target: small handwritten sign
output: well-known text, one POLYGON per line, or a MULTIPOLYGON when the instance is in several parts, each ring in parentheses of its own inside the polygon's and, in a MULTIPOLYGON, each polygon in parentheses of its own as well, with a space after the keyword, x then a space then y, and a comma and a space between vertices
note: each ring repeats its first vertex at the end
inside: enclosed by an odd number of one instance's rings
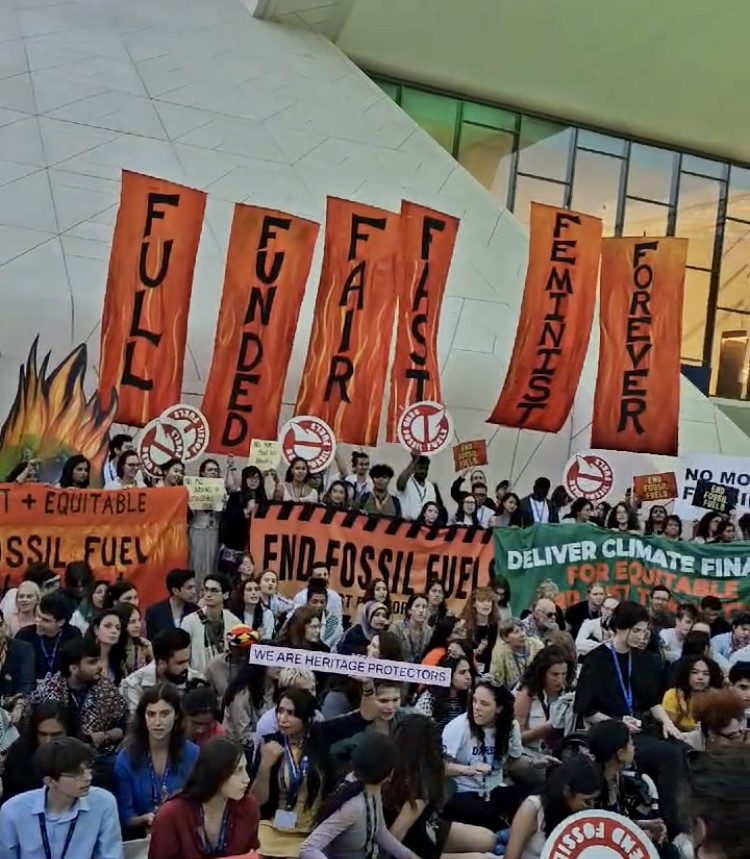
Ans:
POLYGON ((455 471, 459 472, 469 468, 487 465, 488 461, 487 448, 486 440, 475 440, 461 443, 452 447, 455 471))
POLYGON ((189 494, 189 509, 196 511, 201 510, 218 512, 223 510, 226 498, 226 491, 223 478, 185 477, 184 482, 189 494))
POLYGON ((271 441, 259 439, 252 439, 250 449, 248 460, 248 464, 256 467, 262 472, 276 469, 281 460, 281 444, 277 441, 271 441))
POLYGON ((653 502, 663 500, 671 500, 677 498, 677 482, 675 472, 653 474, 636 476, 633 478, 634 484, 634 493, 641 502, 653 502))

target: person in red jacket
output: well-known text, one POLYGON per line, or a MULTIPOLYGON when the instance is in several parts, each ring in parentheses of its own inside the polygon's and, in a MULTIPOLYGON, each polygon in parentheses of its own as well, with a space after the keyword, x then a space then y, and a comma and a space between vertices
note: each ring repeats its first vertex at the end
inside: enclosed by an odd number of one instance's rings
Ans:
POLYGON ((244 857, 258 849, 259 810, 255 799, 247 793, 250 783, 245 753, 241 746, 218 736, 205 744, 183 789, 161 807, 157 813, 152 826, 148 855, 149 859, 204 859, 208 857, 244 857))

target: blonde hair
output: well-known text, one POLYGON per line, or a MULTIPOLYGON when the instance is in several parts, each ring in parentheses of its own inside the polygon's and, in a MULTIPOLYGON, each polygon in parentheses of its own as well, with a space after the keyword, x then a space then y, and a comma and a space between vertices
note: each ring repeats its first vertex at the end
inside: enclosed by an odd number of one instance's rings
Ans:
POLYGON ((278 687, 280 691, 288 688, 300 688, 311 685, 315 686, 316 681, 315 674, 311 671, 304 669, 300 669, 285 667, 280 670, 277 679, 278 687))
POLYGON ((538 587, 536 591, 536 600, 546 598, 554 600, 559 594, 560 592, 559 586, 551 579, 545 579, 538 587))

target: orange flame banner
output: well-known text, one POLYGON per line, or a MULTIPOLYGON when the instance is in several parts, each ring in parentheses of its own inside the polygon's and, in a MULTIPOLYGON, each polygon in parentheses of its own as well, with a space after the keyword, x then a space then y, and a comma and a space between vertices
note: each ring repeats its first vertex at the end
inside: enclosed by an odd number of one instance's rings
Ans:
POLYGON ((680 361, 684 283, 687 254, 687 239, 639 237, 604 239, 600 283, 600 348, 593 417, 591 447, 677 456, 680 394, 680 361))
POLYGON ((551 432, 560 431, 572 407, 588 345, 595 303, 597 274, 601 245, 602 221, 584 214, 535 203, 531 203, 529 259, 522 306, 509 368, 499 399, 487 423, 551 432))
POLYGON ((234 209, 225 274, 225 278, 211 367, 201 408, 210 425, 209 450, 215 453, 248 455, 252 439, 276 439, 283 391, 295 332, 319 228, 317 223, 282 212, 237 204, 234 209))
POLYGON ((376 446, 386 377, 397 292, 394 286, 394 261, 399 229, 399 215, 359 203, 328 197, 324 255, 309 347, 294 414, 309 414, 325 420, 333 429, 338 440, 350 444, 376 446))
POLYGON ((437 340, 440 312, 459 225, 459 219, 408 201, 402 201, 399 236, 399 297, 395 357, 391 372, 391 389, 388 415, 387 442, 398 442, 397 425, 399 417, 407 406, 423 400, 442 401, 437 350, 437 340))
POLYGON ((116 422, 141 427, 168 407, 180 401, 188 316, 194 271, 207 195, 202 192, 163 180, 123 170, 121 195, 111 254, 102 322, 99 390, 103 402, 108 402, 113 387, 119 392, 116 422))

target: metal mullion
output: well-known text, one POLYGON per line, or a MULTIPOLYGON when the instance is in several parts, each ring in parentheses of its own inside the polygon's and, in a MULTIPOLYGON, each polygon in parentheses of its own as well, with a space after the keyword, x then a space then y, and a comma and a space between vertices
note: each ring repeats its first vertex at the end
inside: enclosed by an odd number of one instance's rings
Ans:
POLYGON ((627 139, 620 174, 620 179, 618 189, 618 195, 615 219, 615 236, 622 236, 625 212, 625 206, 627 197, 626 192, 629 174, 631 149, 631 142, 627 139))
POLYGON ((567 209, 571 209, 573 186, 575 171, 576 151, 578 135, 578 130, 577 126, 572 126, 572 133, 569 147, 568 160, 566 172, 566 188, 563 200, 563 208, 567 209))
POLYGON ((720 284, 720 273, 728 198, 728 182, 720 182, 720 193, 717 210, 717 218, 708 297, 706 312, 706 325, 704 338, 703 361, 705 365, 710 367, 713 353, 714 331, 720 284))
POLYGON ((677 217, 677 210, 679 199, 679 192, 681 176, 682 153, 678 153, 674 164, 670 192, 669 211, 667 219, 667 235, 674 237, 677 217))

